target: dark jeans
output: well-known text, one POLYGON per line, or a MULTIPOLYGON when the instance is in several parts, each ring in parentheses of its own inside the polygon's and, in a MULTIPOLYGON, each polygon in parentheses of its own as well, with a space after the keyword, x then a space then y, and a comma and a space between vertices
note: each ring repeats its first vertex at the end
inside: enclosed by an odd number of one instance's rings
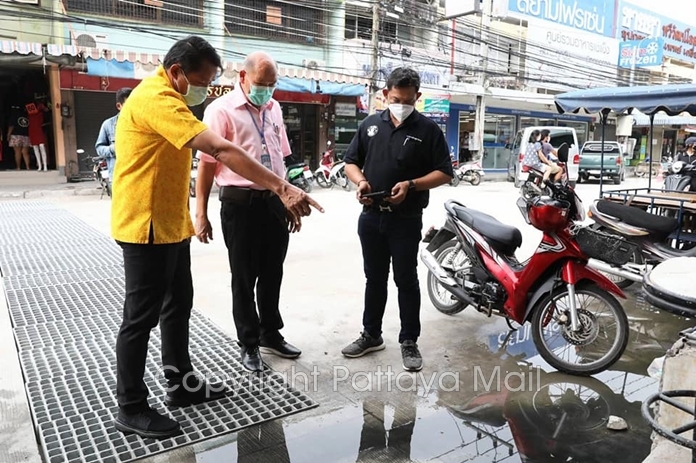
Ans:
POLYGON ((188 349, 189 339, 189 322, 193 301, 193 288, 191 270, 190 241, 174 244, 137 244, 119 243, 123 250, 126 286, 126 292, 122 323, 116 343, 117 365, 117 397, 119 406, 129 413, 140 411, 147 407, 148 389, 143 379, 150 332, 159 322, 161 331, 162 359, 166 377, 170 385, 180 383, 183 377, 192 370, 188 349))
POLYGON ((394 281, 398 289, 398 297, 401 325, 399 341, 410 340, 416 341, 420 334, 420 314, 421 296, 417 268, 418 252, 422 229, 422 216, 403 216, 387 212, 366 211, 361 214, 358 226, 358 233, 361 241, 366 281, 365 300, 363 319, 364 330, 375 338, 382 334, 382 322, 388 296, 388 284, 390 260, 394 271, 394 281))
POLYGON ((233 314, 239 342, 248 347, 258 346, 261 341, 272 343, 282 340, 279 330, 284 327, 279 308, 280 291, 283 277, 283 267, 288 248, 289 236, 285 207, 277 196, 266 199, 256 198, 246 203, 223 201, 221 209, 221 220, 223 236, 227 247, 230 267, 233 305, 233 314))

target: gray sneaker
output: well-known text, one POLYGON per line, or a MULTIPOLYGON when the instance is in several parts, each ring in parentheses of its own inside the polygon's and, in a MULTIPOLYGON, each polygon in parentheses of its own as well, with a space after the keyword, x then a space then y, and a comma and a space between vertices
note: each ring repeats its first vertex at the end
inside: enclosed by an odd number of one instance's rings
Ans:
POLYGON ((415 342, 411 340, 405 340, 401 345, 401 350, 403 362, 403 368, 407 371, 420 371, 422 368, 422 364, 423 364, 421 355, 415 342))
POLYGON ((371 352, 382 350, 386 347, 382 337, 374 338, 365 332, 362 332, 360 338, 344 348, 341 353, 346 357, 354 358, 363 356, 371 352))

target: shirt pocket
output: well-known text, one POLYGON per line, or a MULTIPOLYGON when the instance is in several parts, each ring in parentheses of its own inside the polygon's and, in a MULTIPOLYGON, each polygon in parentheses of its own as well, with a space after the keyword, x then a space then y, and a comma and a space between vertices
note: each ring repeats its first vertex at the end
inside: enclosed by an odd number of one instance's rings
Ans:
POLYGON ((399 152, 396 157, 397 166, 402 170, 407 170, 409 171, 422 168, 427 155, 424 151, 425 151, 423 143, 408 138, 405 143, 400 148, 399 152))

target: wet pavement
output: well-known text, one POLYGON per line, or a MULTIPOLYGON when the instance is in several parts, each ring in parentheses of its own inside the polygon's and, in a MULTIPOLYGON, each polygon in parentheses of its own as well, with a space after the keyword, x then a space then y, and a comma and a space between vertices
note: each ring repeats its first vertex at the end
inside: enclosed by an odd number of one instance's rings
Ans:
MULTIPOLYGON (((145 460, 156 462, 446 462, 521 462, 525 461, 641 462, 651 450, 650 429, 639 413, 642 400, 658 389, 658 381, 646 375, 649 364, 674 343, 680 330, 694 323, 659 311, 645 303, 637 286, 630 289, 623 304, 629 318, 630 340, 623 357, 610 370, 588 379, 558 374, 537 355, 528 324, 511 333, 504 320, 488 318, 470 309, 451 317, 438 313, 428 299, 423 283, 422 336, 418 342, 426 363, 422 373, 403 373, 396 336, 398 332, 398 314, 393 283, 384 324, 386 350, 360 359, 346 360, 339 350, 359 334, 363 281, 359 247, 356 234, 357 208, 352 193, 319 191, 315 195, 328 213, 308 219, 301 233, 292 237, 287 263, 282 306, 286 338, 303 349, 303 356, 295 362, 267 356, 263 357, 276 370, 286 374, 291 383, 321 404, 319 408, 145 460), (605 429, 609 415, 619 416, 627 421, 628 431, 612 431, 605 429)), ((195 244, 192 248, 196 308, 230 333, 235 333, 230 310, 229 273, 219 231, 218 203, 212 199, 210 209, 216 240, 210 245, 195 244)), ((539 235, 525 223, 515 205, 517 191, 509 184, 484 184, 478 187, 440 188, 434 192, 423 224, 442 225, 444 200, 455 196, 467 205, 484 210, 523 230, 525 241, 519 257, 533 253, 539 235)), ((78 198, 61 200, 62 206, 108 234, 108 200, 78 198)), ((597 194, 597 185, 581 185, 578 190, 587 202, 597 194)), ((425 283, 425 272, 421 265, 421 281, 425 283)))

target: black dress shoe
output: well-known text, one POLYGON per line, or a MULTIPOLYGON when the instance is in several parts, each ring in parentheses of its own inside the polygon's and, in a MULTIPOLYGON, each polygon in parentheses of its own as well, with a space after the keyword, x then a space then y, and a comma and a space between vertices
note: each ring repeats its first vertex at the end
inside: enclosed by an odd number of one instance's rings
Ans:
POLYGON ((170 384, 165 398, 165 404, 170 407, 185 407, 211 401, 218 400, 225 397, 227 391, 223 383, 209 384, 195 376, 189 376, 185 382, 180 384, 170 384))
POLYGON ((263 362, 259 351, 259 347, 250 347, 242 346, 241 349, 242 353, 241 358, 241 362, 244 367, 248 370, 255 372, 263 372, 263 362))
POLYGON ((276 355, 284 358, 291 359, 298 358, 301 354, 301 350, 297 348, 283 340, 271 343, 261 342, 260 352, 276 355))
POLYGON ((176 436, 181 432, 180 426, 178 422, 149 408, 143 411, 135 413, 126 413, 122 410, 119 410, 118 415, 114 423, 115 428, 125 434, 136 434, 144 438, 161 439, 176 436))

